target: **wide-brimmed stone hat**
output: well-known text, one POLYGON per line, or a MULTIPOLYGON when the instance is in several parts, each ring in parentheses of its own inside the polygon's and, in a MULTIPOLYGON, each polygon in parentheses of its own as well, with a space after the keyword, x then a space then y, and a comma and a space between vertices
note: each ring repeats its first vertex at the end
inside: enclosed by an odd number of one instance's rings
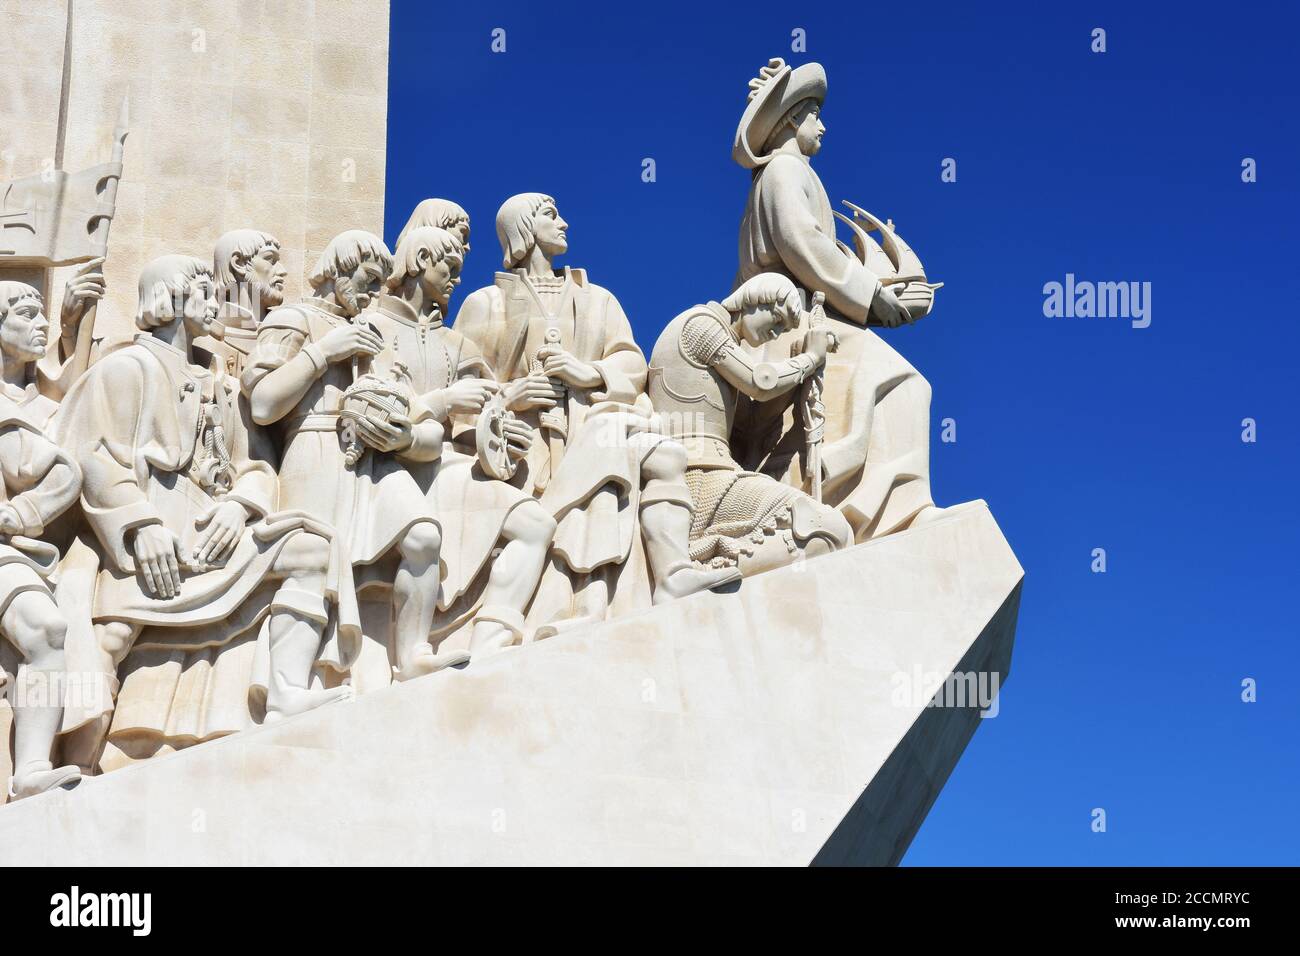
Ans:
POLYGON ((744 168, 755 168, 766 163, 769 157, 762 155, 763 147, 782 118, 794 107, 804 100, 812 99, 821 104, 825 99, 827 84, 825 69, 818 63, 808 63, 793 69, 780 58, 773 58, 750 83, 749 102, 737 128, 733 148, 733 159, 744 168))

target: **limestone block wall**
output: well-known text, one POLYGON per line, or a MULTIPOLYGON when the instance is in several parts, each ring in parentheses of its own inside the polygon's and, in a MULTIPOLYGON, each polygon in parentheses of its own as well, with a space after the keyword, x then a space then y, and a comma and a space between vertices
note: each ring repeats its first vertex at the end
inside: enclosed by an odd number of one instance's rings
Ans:
MULTIPOLYGON (((175 251, 210 258, 215 239, 226 230, 248 226, 271 232, 281 240, 289 276, 285 294, 291 299, 303 293, 305 276, 331 235, 347 227, 383 232, 389 0, 0 0, 6 28, 0 35, 0 179, 31 175, 59 156, 61 169, 76 170, 109 160, 120 100, 129 95, 131 120, 106 269, 109 291, 98 321, 111 339, 132 335, 137 279, 142 265, 157 255, 175 251)), ((65 270, 60 270, 51 291, 60 296, 65 270)))

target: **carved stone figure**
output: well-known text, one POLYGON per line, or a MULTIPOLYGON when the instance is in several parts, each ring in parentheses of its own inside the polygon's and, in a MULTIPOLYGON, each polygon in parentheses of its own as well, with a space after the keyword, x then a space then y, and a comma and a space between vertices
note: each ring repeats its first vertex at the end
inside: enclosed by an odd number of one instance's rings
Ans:
MULTIPOLYGON (((99 564, 91 606, 94 646, 90 655, 112 686, 123 657, 138 642, 180 648, 222 644, 254 628, 267 616, 269 670, 265 677, 267 720, 290 715, 351 695, 349 689, 310 686, 317 655, 333 656, 345 668, 359 634, 340 625, 322 650, 322 633, 331 617, 326 596, 332 529, 303 512, 279 510, 276 480, 256 431, 249 429, 235 380, 195 363, 193 341, 209 332, 217 310, 210 267, 196 259, 172 255, 153 260, 140 275, 136 342, 103 357, 69 391, 57 417, 56 437, 84 473, 81 507, 95 540, 99 564)), ((92 766, 107 729, 110 707, 90 708, 72 723, 68 747, 82 766, 92 766)))
POLYGON ((90 334, 93 319, 86 319, 87 314, 104 294, 102 259, 94 259, 82 266, 66 285, 61 312, 61 333, 55 353, 49 349, 50 328, 40 291, 22 282, 0 281, 0 322, 4 322, 5 369, 0 391, 21 409, 27 419, 42 428, 48 423, 65 391, 85 370, 98 350, 97 343, 90 334))
POLYGON ((764 402, 797 395, 800 387, 825 362, 830 334, 824 327, 806 330, 800 352, 780 362, 757 362, 741 343, 756 347, 798 327, 803 313, 799 291, 786 276, 765 272, 745 282, 724 301, 695 306, 673 319, 661 335, 651 355, 648 392, 671 435, 685 445, 688 455, 687 482, 695 502, 691 533, 691 557, 720 565, 738 565, 747 576, 785 564, 800 552, 812 556, 851 545, 852 531, 840 512, 769 476, 744 470, 731 455, 730 442, 740 395, 764 402))
MULTIPOLYGON (((456 660, 438 657, 429 640, 439 592, 441 535, 420 487, 404 465, 434 461, 443 452, 443 426, 396 391, 407 410, 343 419, 345 396, 362 378, 366 387, 383 385, 369 373, 372 360, 385 348, 385 339, 364 314, 394 267, 391 254, 380 238, 356 229, 336 236, 327 246, 310 278, 315 294, 298 304, 274 310, 263 320, 252 359, 241 380, 257 424, 283 423, 284 445, 279 477, 282 506, 302 510, 335 528, 336 552, 330 581, 340 594, 339 621, 350 628, 360 628, 356 591, 391 583, 395 674, 402 681, 442 668, 456 660)), ((370 390, 371 398, 382 399, 384 387, 370 390)))
POLYGON ((503 388, 504 404, 535 430, 532 444, 514 480, 536 496, 558 522, 551 563, 527 617, 550 633, 559 621, 602 620, 612 611, 661 602, 739 580, 736 569, 706 569, 690 561, 687 546, 692 504, 684 479, 686 455, 681 445, 656 432, 645 388, 647 365, 620 304, 609 291, 588 281, 582 269, 555 270, 553 259, 567 250, 566 225, 551 197, 527 192, 507 199, 497 214, 496 225, 507 271, 497 273, 494 283, 469 295, 458 314, 454 327, 477 346, 503 388))
POLYGON ((12 694, 14 721, 13 781, 5 781, 13 799, 76 783, 81 777, 77 767, 54 768, 50 759, 55 736, 61 726, 66 680, 64 642, 68 624, 55 602, 50 580, 59 559, 59 549, 43 539, 47 526, 76 500, 82 479, 76 464, 42 432, 49 400, 35 391, 35 386, 18 387, 27 380, 29 365, 44 354, 48 328, 36 290, 18 283, 0 282, 0 364, 3 368, 3 388, 0 392, 0 638, 7 639, 20 656, 15 660, 0 639, 0 691, 10 680, 7 670, 16 674, 12 694))
POLYGON ((430 198, 422 201, 416 206, 396 241, 399 246, 409 233, 416 228, 433 227, 444 229, 458 239, 462 248, 462 255, 467 256, 469 252, 470 220, 468 213, 458 204, 450 200, 438 198, 430 198))
MULTIPOLYGON (((445 430, 441 456, 430 463, 407 463, 429 502, 429 509, 441 528, 443 576, 438 609, 445 612, 460 600, 462 606, 437 628, 444 633, 472 609, 473 625, 467 653, 443 652, 447 657, 481 657, 518 642, 523 636, 526 609, 542 574, 557 522, 530 493, 493 478, 476 465, 475 424, 486 403, 500 389, 473 342, 442 323, 448 300, 458 280, 463 258, 459 239, 440 228, 418 227, 408 232, 397 247, 393 269, 371 321, 380 331, 386 346, 374 362, 377 369, 402 365, 417 396, 445 430), (476 590, 471 588, 486 570, 485 579, 476 590), (503 540, 503 545, 494 558, 493 549, 503 540)), ((511 458, 524 458, 533 439, 531 427, 511 417, 503 425, 511 458)))
MULTIPOLYGON (((819 113, 826 94, 826 75, 820 64, 812 63, 793 69, 773 59, 750 84, 750 100, 736 132, 732 158, 754 173, 740 232, 738 284, 764 272, 779 272, 797 282, 810 302, 814 292, 824 293, 828 318, 841 345, 828 361, 825 375, 826 441, 821 457, 824 500, 840 508, 859 541, 896 531, 936 515, 929 484, 929 383, 867 325, 895 327, 928 314, 935 288, 920 276, 880 276, 835 237, 835 217, 825 190, 811 163, 826 130, 819 113)), ((789 407, 769 406, 747 410, 749 445, 732 450, 743 464, 801 486, 805 481, 803 426, 789 407)), ((790 353, 788 341, 765 345, 764 359, 790 353)))
POLYGON ((214 246, 213 274, 216 281, 219 310, 213 333, 195 342, 223 365, 225 372, 238 378, 242 373, 256 342, 258 328, 266 314, 283 303, 287 271, 281 261, 280 244, 272 235, 253 229, 237 229, 223 234, 214 246))

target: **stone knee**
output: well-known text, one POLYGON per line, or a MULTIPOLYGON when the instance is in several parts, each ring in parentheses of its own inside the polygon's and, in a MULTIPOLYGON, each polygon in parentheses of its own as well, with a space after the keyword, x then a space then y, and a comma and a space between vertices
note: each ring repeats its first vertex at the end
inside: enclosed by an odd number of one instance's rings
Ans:
POLYGON ((275 564, 275 569, 285 577, 304 578, 323 578, 327 573, 330 565, 331 547, 330 541, 322 535, 308 532, 299 532, 291 536, 280 552, 275 564))
POLYGON ((399 551, 403 559, 417 565, 427 566, 437 564, 441 546, 441 530, 433 521, 420 521, 410 527, 399 543, 399 551))
POLYGON ((685 447, 679 442, 669 439, 658 440, 651 452, 644 460, 642 466, 643 480, 660 480, 676 484, 684 482, 684 477, 687 465, 687 453, 685 447))
POLYGON ((11 602, 4 615, 5 632, 19 649, 28 667, 41 671, 60 670, 64 667, 64 646, 67 629, 67 621, 48 593, 33 590, 19 594, 11 602))
POLYGON ((39 670, 64 670, 65 658, 64 648, 67 630, 66 621, 51 601, 48 614, 41 620, 33 633, 36 649, 28 663, 32 667, 39 670))
POLYGON ((107 659, 106 664, 111 665, 106 668, 111 674, 122 663, 131 647, 137 632, 136 627, 129 622, 121 621, 105 621, 94 624, 96 642, 100 651, 107 659))
POLYGON ((503 536, 510 540, 517 540, 540 546, 550 545, 557 528, 557 523, 551 514, 537 501, 527 501, 513 508, 503 526, 503 536))

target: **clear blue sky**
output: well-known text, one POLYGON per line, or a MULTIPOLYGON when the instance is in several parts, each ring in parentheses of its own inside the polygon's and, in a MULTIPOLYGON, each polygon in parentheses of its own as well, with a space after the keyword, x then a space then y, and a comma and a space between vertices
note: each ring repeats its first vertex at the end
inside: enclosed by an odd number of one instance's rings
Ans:
POLYGON ((1297 18, 1292 4, 918 4, 431 4, 392 2, 386 236, 390 244, 416 201, 432 194, 455 199, 471 212, 473 250, 453 308, 500 265, 492 221, 501 200, 522 190, 552 193, 570 224, 570 263, 621 299, 645 349, 680 309, 729 292, 749 175, 729 159, 748 78, 771 56, 823 62, 829 74, 824 147, 814 164, 831 193, 893 218, 944 288, 931 317, 887 336, 934 385, 932 471, 940 504, 985 497, 1027 571, 1013 668, 998 717, 982 725, 909 851, 907 864, 1300 864, 1296 803, 1300 741, 1297 626, 1297 286, 1297 18), (1152 325, 1136 330, 1124 319, 1045 318, 1042 286, 1069 273, 1086 280, 1152 282, 1152 325), (957 443, 939 443, 939 420, 956 419, 957 443), (1107 53, 1090 53, 1092 28, 1107 29, 1107 53), (1241 182, 1242 158, 1258 160, 1258 183, 1241 182), (1107 833, 1090 831, 1092 808, 1106 808, 1107 833), (1258 442, 1240 441, 1244 417, 1258 420, 1258 442), (943 158, 957 159, 957 182, 940 182, 943 158), (792 29, 806 29, 807 53, 790 52, 792 29), (1092 549, 1105 548, 1108 572, 1091 573, 1092 549), (490 52, 491 30, 506 29, 506 53, 490 52), (1240 701, 1245 677, 1258 681, 1258 702, 1240 701), (645 157, 656 160, 657 182, 640 180, 645 157))

